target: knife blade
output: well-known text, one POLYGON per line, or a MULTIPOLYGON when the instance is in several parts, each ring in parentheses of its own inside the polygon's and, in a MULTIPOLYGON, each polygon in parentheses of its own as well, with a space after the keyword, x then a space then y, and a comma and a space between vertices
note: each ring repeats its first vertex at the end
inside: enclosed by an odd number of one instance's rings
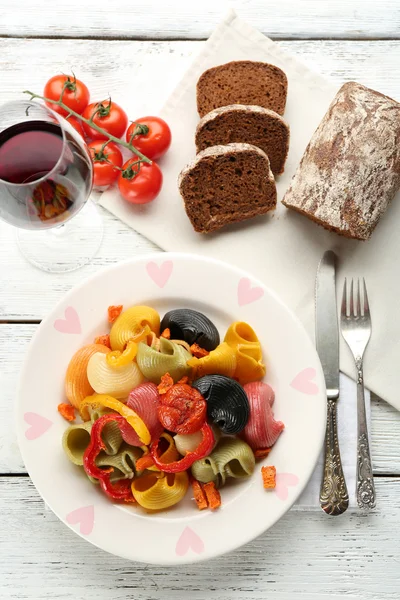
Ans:
POLYGON ((339 398, 339 332, 336 300, 335 279, 336 257, 335 253, 331 251, 326 251, 323 256, 318 267, 316 281, 315 295, 316 305, 316 346, 322 366, 326 385, 327 401, 327 417, 323 477, 320 490, 320 506, 328 515, 338 515, 343 513, 348 509, 349 501, 347 488, 342 467, 337 430, 337 410, 336 405, 339 398))
POLYGON ((324 374, 328 398, 336 400, 339 396, 339 334, 336 299, 335 280, 336 254, 332 251, 326 251, 319 264, 317 272, 315 293, 316 299, 316 344, 317 350, 322 366, 324 374))

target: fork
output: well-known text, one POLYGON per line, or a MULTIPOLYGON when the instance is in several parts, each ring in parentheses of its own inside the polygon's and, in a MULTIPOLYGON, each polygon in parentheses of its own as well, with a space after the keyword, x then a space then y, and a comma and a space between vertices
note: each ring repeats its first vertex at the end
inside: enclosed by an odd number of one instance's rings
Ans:
POLYGON ((363 278, 363 302, 361 301, 360 280, 357 280, 357 290, 355 296, 352 278, 350 289, 349 308, 347 300, 347 282, 345 278, 341 309, 341 332, 354 357, 357 373, 357 474, 356 493, 358 506, 363 509, 373 509, 376 504, 376 499, 368 437, 368 433, 365 404, 363 376, 363 356, 371 335, 371 320, 366 285, 363 278))

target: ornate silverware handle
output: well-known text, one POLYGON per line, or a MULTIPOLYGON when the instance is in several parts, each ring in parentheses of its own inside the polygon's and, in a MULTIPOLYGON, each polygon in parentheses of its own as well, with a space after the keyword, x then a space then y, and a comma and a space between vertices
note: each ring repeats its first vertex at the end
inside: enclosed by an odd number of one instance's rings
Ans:
POLYGON ((373 509, 376 505, 376 499, 373 475, 369 445, 364 393, 362 359, 356 359, 357 375, 357 421, 358 425, 357 438, 357 476, 356 493, 358 506, 362 509, 373 509))
POLYGON ((347 488, 342 468, 337 431, 336 404, 336 400, 328 399, 327 425, 326 429, 325 450, 324 471, 320 494, 320 506, 328 515, 338 515, 344 513, 347 509, 349 504, 349 500, 347 488))

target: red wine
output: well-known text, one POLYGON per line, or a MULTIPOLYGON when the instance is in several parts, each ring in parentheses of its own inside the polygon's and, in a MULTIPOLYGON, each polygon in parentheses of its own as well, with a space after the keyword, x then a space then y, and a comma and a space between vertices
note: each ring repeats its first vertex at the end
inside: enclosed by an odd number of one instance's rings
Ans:
POLYGON ((61 128, 54 124, 43 121, 34 121, 17 124, 7 129, 0 134, 0 178, 7 182, 19 184, 41 178, 49 173, 56 165, 63 152, 63 138, 61 128))
POLYGON ((8 222, 18 227, 29 228, 39 228, 50 227, 70 218, 80 209, 89 196, 92 182, 92 172, 90 156, 81 138, 72 130, 64 129, 64 138, 61 126, 53 122, 34 120, 18 123, 0 132, 0 216, 8 222))

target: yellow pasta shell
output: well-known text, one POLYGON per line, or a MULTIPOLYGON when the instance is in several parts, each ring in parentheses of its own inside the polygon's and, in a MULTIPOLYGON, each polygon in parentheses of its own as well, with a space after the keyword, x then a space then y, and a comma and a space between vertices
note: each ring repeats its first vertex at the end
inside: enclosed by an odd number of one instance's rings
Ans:
POLYGON ((65 391, 67 399, 74 407, 78 409, 82 400, 93 393, 93 389, 88 380, 87 373, 87 366, 90 359, 94 354, 99 353, 107 354, 110 351, 109 348, 100 344, 89 344, 79 349, 73 356, 69 363, 66 374, 65 381, 65 391))
POLYGON ((191 358, 187 363, 193 370, 191 375, 194 380, 205 375, 218 374, 229 377, 233 377, 235 373, 237 362, 235 350, 225 342, 223 342, 207 355, 199 359, 195 357, 191 358))
POLYGON ((231 324, 225 336, 224 341, 235 351, 237 364, 234 376, 242 385, 254 381, 261 379, 265 376, 266 370, 265 366, 262 361, 262 352, 261 345, 256 334, 249 324, 240 321, 231 324))
POLYGON ((185 495, 187 491, 189 483, 189 478, 187 473, 184 471, 179 473, 148 473, 134 480, 131 487, 133 496, 140 506, 148 510, 160 510, 171 507, 181 501, 185 495))
POLYGON ((126 310, 117 318, 112 327, 110 333, 110 341, 112 350, 116 350, 123 351, 127 342, 132 339, 136 342, 143 340, 149 332, 148 328, 158 336, 160 332, 160 317, 157 311, 150 307, 146 306, 135 306, 126 310))
POLYGON ((105 354, 95 353, 89 360, 87 367, 87 374, 88 380, 91 386, 96 393, 109 395, 119 399, 127 397, 131 391, 143 382, 144 378, 136 363, 132 362, 126 365, 116 368, 109 365, 105 354))

